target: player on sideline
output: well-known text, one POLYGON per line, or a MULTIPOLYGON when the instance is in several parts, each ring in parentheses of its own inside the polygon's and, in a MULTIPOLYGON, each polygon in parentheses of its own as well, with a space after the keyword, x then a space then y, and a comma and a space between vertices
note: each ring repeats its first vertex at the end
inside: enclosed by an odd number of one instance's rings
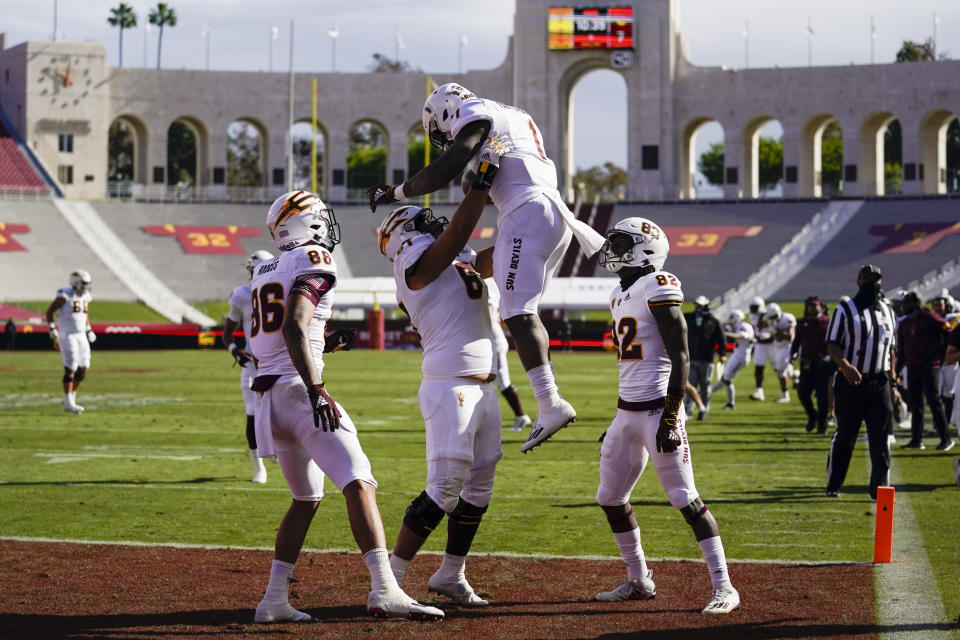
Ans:
POLYGON ((330 396, 321 377, 325 344, 324 329, 332 308, 332 291, 337 281, 337 268, 331 252, 340 239, 334 212, 309 191, 293 191, 278 198, 269 209, 265 223, 281 255, 256 267, 251 282, 252 313, 249 345, 258 362, 258 374, 252 388, 258 392, 256 435, 260 456, 276 456, 294 500, 277 531, 275 555, 266 592, 256 611, 255 622, 305 622, 312 617, 289 606, 288 586, 295 563, 323 493, 324 473, 340 489, 345 498, 351 529, 370 574, 371 588, 366 608, 376 617, 404 617, 417 620, 438 620, 445 616, 441 610, 419 604, 402 591, 391 571, 371 467, 357 437, 357 431, 345 410, 330 396))
POLYGON ((489 603, 475 594, 465 575, 466 557, 491 498, 496 465, 502 457, 500 412, 496 389, 492 386, 495 357, 486 288, 480 275, 467 262, 453 262, 465 246, 486 203, 488 182, 475 183, 448 224, 446 218, 435 218, 430 209, 413 206, 398 207, 385 218, 378 231, 380 253, 392 261, 399 303, 420 335, 423 348, 422 381, 417 398, 426 428, 427 469, 426 488, 408 506, 389 564, 401 585, 410 562, 434 529, 448 515, 446 550, 440 567, 428 581, 428 590, 446 595, 464 607, 483 607, 489 603))
POLYGON ((711 393, 715 393, 722 386, 726 386, 727 402, 723 409, 735 409, 735 388, 734 381, 738 372, 750 363, 751 346, 754 334, 752 325, 746 321, 742 311, 735 309, 728 314, 727 321, 723 327, 725 337, 735 341, 735 348, 728 360, 720 379, 711 388, 711 393))
POLYGON ((499 312, 499 304, 500 296, 499 291, 493 278, 485 278, 484 281, 487 286, 488 296, 488 307, 490 314, 493 333, 493 344, 495 356, 495 366, 496 384, 501 394, 507 402, 514 414, 514 422, 508 431, 519 432, 533 422, 524 411, 516 388, 511 381, 508 364, 509 343, 501 325, 501 320, 499 312))
POLYGON ((47 309, 46 316, 53 348, 59 349, 64 367, 62 382, 64 394, 62 405, 64 410, 71 413, 80 413, 84 411, 84 407, 76 403, 76 393, 90 366, 91 356, 90 346, 96 339, 96 335, 92 330, 88 317, 88 308, 92 298, 90 291, 91 277, 87 271, 79 269, 69 275, 69 286, 58 290, 56 296, 47 309), (54 314, 59 310, 58 324, 54 324, 54 314))
MULTIPOLYGON (((266 468, 258 454, 254 426, 255 422, 256 394, 251 388, 253 381, 256 376, 256 366, 249 354, 238 346, 234 340, 234 331, 239 327, 243 332, 245 338, 249 340, 252 308, 251 289, 249 282, 235 288, 229 299, 229 312, 224 322, 222 341, 241 369, 240 376, 240 383, 246 414, 246 424, 245 431, 249 453, 253 468, 252 483, 265 484, 267 480, 266 468)), ((262 262, 273 258, 272 254, 264 250, 259 250, 249 256, 245 265, 250 278, 255 267, 262 262)))
POLYGON ((539 130, 530 116, 521 109, 477 97, 459 84, 449 83, 438 87, 425 102, 421 121, 431 143, 445 149, 441 156, 400 186, 377 185, 368 189, 371 209, 435 191, 445 185, 466 169, 465 181, 472 182, 472 175, 481 170, 480 155, 483 149, 492 149, 502 156, 497 180, 490 189, 490 197, 498 210, 498 232, 493 255, 493 275, 501 294, 500 311, 516 343, 518 355, 527 374, 538 405, 537 417, 520 451, 527 452, 576 419, 576 410, 559 395, 549 357, 549 336, 538 315, 541 296, 559 265, 572 237, 565 215, 572 217, 557 190, 556 168, 544 151, 539 130))
POLYGON ((796 329, 797 321, 793 314, 783 312, 777 303, 771 303, 767 306, 765 317, 768 329, 773 333, 772 351, 768 344, 768 356, 780 384, 781 394, 776 400, 777 403, 789 403, 789 396, 788 385, 792 375, 793 368, 791 363, 790 352, 796 329))
POLYGON ((596 594, 596 601, 615 601, 652 598, 657 594, 651 571, 647 568, 637 519, 628 499, 650 458, 670 503, 681 512, 693 530, 713 582, 712 595, 702 614, 726 614, 740 606, 739 594, 730 582, 724 551, 716 522, 695 489, 690 448, 684 426, 686 418, 683 403, 689 365, 685 318, 680 309, 684 299, 678 279, 662 269, 670 247, 663 231, 650 220, 634 217, 623 220, 609 230, 599 260, 601 266, 619 275, 620 283, 610 295, 619 360, 619 397, 617 414, 601 440, 600 482, 597 495, 628 569, 628 579, 613 590, 596 594))

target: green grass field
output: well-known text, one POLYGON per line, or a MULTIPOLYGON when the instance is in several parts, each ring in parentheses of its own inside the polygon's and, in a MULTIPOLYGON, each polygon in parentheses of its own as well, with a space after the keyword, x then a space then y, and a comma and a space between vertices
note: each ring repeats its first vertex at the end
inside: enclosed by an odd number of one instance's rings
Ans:
MULTIPOLYGON (((268 462, 269 483, 264 487, 250 484, 238 371, 224 351, 98 352, 77 400, 88 409, 83 415, 65 414, 60 407, 60 359, 54 351, 0 353, 0 499, 0 536, 269 547, 290 498, 276 464, 268 462)), ((689 423, 697 487, 719 522, 728 557, 735 560, 820 561, 872 561, 874 516, 866 490, 869 466, 865 443, 858 444, 841 500, 824 498, 824 470, 829 437, 806 434, 799 404, 750 403, 751 371, 739 376, 736 412, 714 411, 707 421, 689 423)), ((559 387, 579 411, 579 421, 527 456, 519 452, 521 435, 503 431, 504 458, 499 467, 494 498, 473 548, 480 552, 617 556, 617 550, 601 510, 595 505, 600 436, 613 414, 617 395, 615 358, 607 353, 554 354, 559 387)), ((416 405, 420 352, 353 352, 338 353, 327 359, 328 388, 353 417, 379 483, 379 499, 389 541, 395 537, 407 504, 421 490, 425 474, 423 427, 416 405)), ((960 489, 954 485, 950 454, 930 449, 924 452, 894 452, 894 466, 916 515, 950 621, 960 614, 960 551, 955 526, 960 520, 960 489)), ((654 558, 699 558, 698 548, 682 517, 669 506, 651 468, 632 494, 647 554, 654 558)), ((353 549, 342 497, 328 482, 328 495, 306 541, 313 549, 353 549)), ((511 373, 531 414, 536 408, 513 353, 511 373)), ((427 542, 427 549, 442 550, 445 537, 441 531, 427 542)), ((767 374, 767 398, 776 397, 775 381, 767 374)))

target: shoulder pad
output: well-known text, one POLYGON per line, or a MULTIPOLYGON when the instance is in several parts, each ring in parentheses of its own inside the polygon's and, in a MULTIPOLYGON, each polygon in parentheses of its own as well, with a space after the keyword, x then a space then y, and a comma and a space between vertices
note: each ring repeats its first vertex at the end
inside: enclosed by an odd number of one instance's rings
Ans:
POLYGON ((644 277, 645 281, 645 292, 649 302, 683 302, 683 294, 681 288, 681 284, 678 278, 669 272, 659 271, 644 277))
POLYGON ((491 111, 487 106, 486 101, 482 99, 475 99, 464 102, 457 111, 453 119, 451 126, 451 134, 455 137, 465 125, 471 122, 479 120, 485 120, 493 123, 493 115, 491 111))
POLYGON ((330 251, 317 245, 305 245, 294 249, 288 252, 291 257, 290 272, 294 278, 304 273, 324 273, 336 276, 337 272, 336 262, 330 251))

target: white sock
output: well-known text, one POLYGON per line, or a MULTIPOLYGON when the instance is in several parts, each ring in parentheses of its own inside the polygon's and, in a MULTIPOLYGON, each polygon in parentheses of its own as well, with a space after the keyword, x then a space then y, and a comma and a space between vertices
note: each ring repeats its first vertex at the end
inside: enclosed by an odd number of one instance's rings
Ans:
POLYGON ((556 384, 552 368, 549 363, 531 369, 527 371, 533 393, 539 404, 552 404, 559 399, 558 388, 556 384))
POLYGON ((70 403, 75 404, 76 400, 76 391, 72 391, 68 393, 68 396, 70 403))
POLYGON ((258 454, 258 449, 249 449, 249 453, 253 466, 254 472, 259 471, 264 469, 262 461, 258 454))
POLYGON ((374 548, 367 552, 362 556, 370 574, 371 580, 371 591, 378 592, 398 590, 399 586, 392 570, 387 550, 384 548, 374 548))
POLYGON ((441 575, 449 577, 463 576, 465 572, 465 566, 466 556, 459 556, 450 554, 445 552, 443 558, 441 566, 438 571, 441 575))
POLYGON ((724 549, 722 543, 720 536, 714 536, 699 542, 700 550, 709 570, 712 582, 714 587, 729 586, 730 583, 724 549))
POLYGON ((389 559, 390 566, 398 585, 402 585, 406 572, 411 560, 405 560, 396 556, 395 554, 392 554, 389 559))
POLYGON ((645 555, 642 548, 640 532, 639 528, 635 528, 625 532, 613 533, 622 557, 627 566, 629 579, 638 579, 645 578, 648 572, 648 568, 645 561, 645 555))
POLYGON ((274 559, 272 564, 269 582, 264 596, 263 601, 270 604, 280 604, 288 602, 288 596, 289 582, 295 565, 280 560, 274 559))
POLYGON ((733 382, 727 384, 726 389, 728 402, 731 404, 735 404, 735 386, 733 382))

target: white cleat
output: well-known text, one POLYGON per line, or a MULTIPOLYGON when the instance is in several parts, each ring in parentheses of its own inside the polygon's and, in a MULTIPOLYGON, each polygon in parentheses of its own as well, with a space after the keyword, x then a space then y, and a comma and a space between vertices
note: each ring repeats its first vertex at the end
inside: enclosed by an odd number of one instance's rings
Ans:
POLYGON ((544 410, 538 411, 536 422, 532 425, 530 434, 525 442, 521 446, 521 452, 525 453, 544 442, 561 429, 565 427, 571 422, 575 422, 577 415, 575 409, 565 400, 561 399, 559 404, 548 407, 544 410))
POLYGON ((76 414, 82 413, 84 410, 83 406, 78 405, 67 398, 64 398, 62 404, 64 411, 76 414))
POLYGON ((377 618, 404 618, 417 621, 433 621, 443 619, 445 614, 440 609, 422 604, 413 599, 401 590, 375 593, 371 592, 368 597, 367 606, 369 613, 377 618))
POLYGON ((255 615, 255 622, 260 623, 278 623, 295 622, 299 623, 312 621, 312 617, 308 614, 295 609, 286 602, 279 604, 268 604, 261 600, 257 607, 255 615))
POLYGON ((629 579, 619 585, 611 591, 598 593, 594 598, 596 601, 611 602, 634 600, 643 600, 655 598, 656 590, 655 584, 652 579, 653 571, 649 569, 646 578, 636 579, 629 579))
POLYGON ((509 431, 514 432, 519 432, 523 430, 527 426, 531 425, 532 421, 530 417, 525 414, 516 417, 513 424, 509 429, 509 431))
POLYGON ((446 596, 450 598, 456 603, 466 608, 487 607, 490 602, 477 596, 473 589, 464 576, 457 576, 452 578, 440 576, 438 572, 433 574, 428 582, 428 591, 438 593, 446 596))
POLYGON ((265 484, 267 481, 267 474, 266 469, 261 466, 261 468, 255 470, 251 479, 251 483, 261 484, 265 484))
POLYGON ((777 403, 789 403, 790 399, 789 394, 789 392, 784 391, 786 392, 782 392, 780 396, 774 401, 777 403))
POLYGON ((730 613, 740 607, 740 598, 738 592, 732 586, 717 588, 713 590, 711 599, 701 613, 709 615, 724 614, 730 613))
POLYGON ((765 400, 763 389, 756 389, 754 393, 748 396, 751 400, 761 401, 765 400))

